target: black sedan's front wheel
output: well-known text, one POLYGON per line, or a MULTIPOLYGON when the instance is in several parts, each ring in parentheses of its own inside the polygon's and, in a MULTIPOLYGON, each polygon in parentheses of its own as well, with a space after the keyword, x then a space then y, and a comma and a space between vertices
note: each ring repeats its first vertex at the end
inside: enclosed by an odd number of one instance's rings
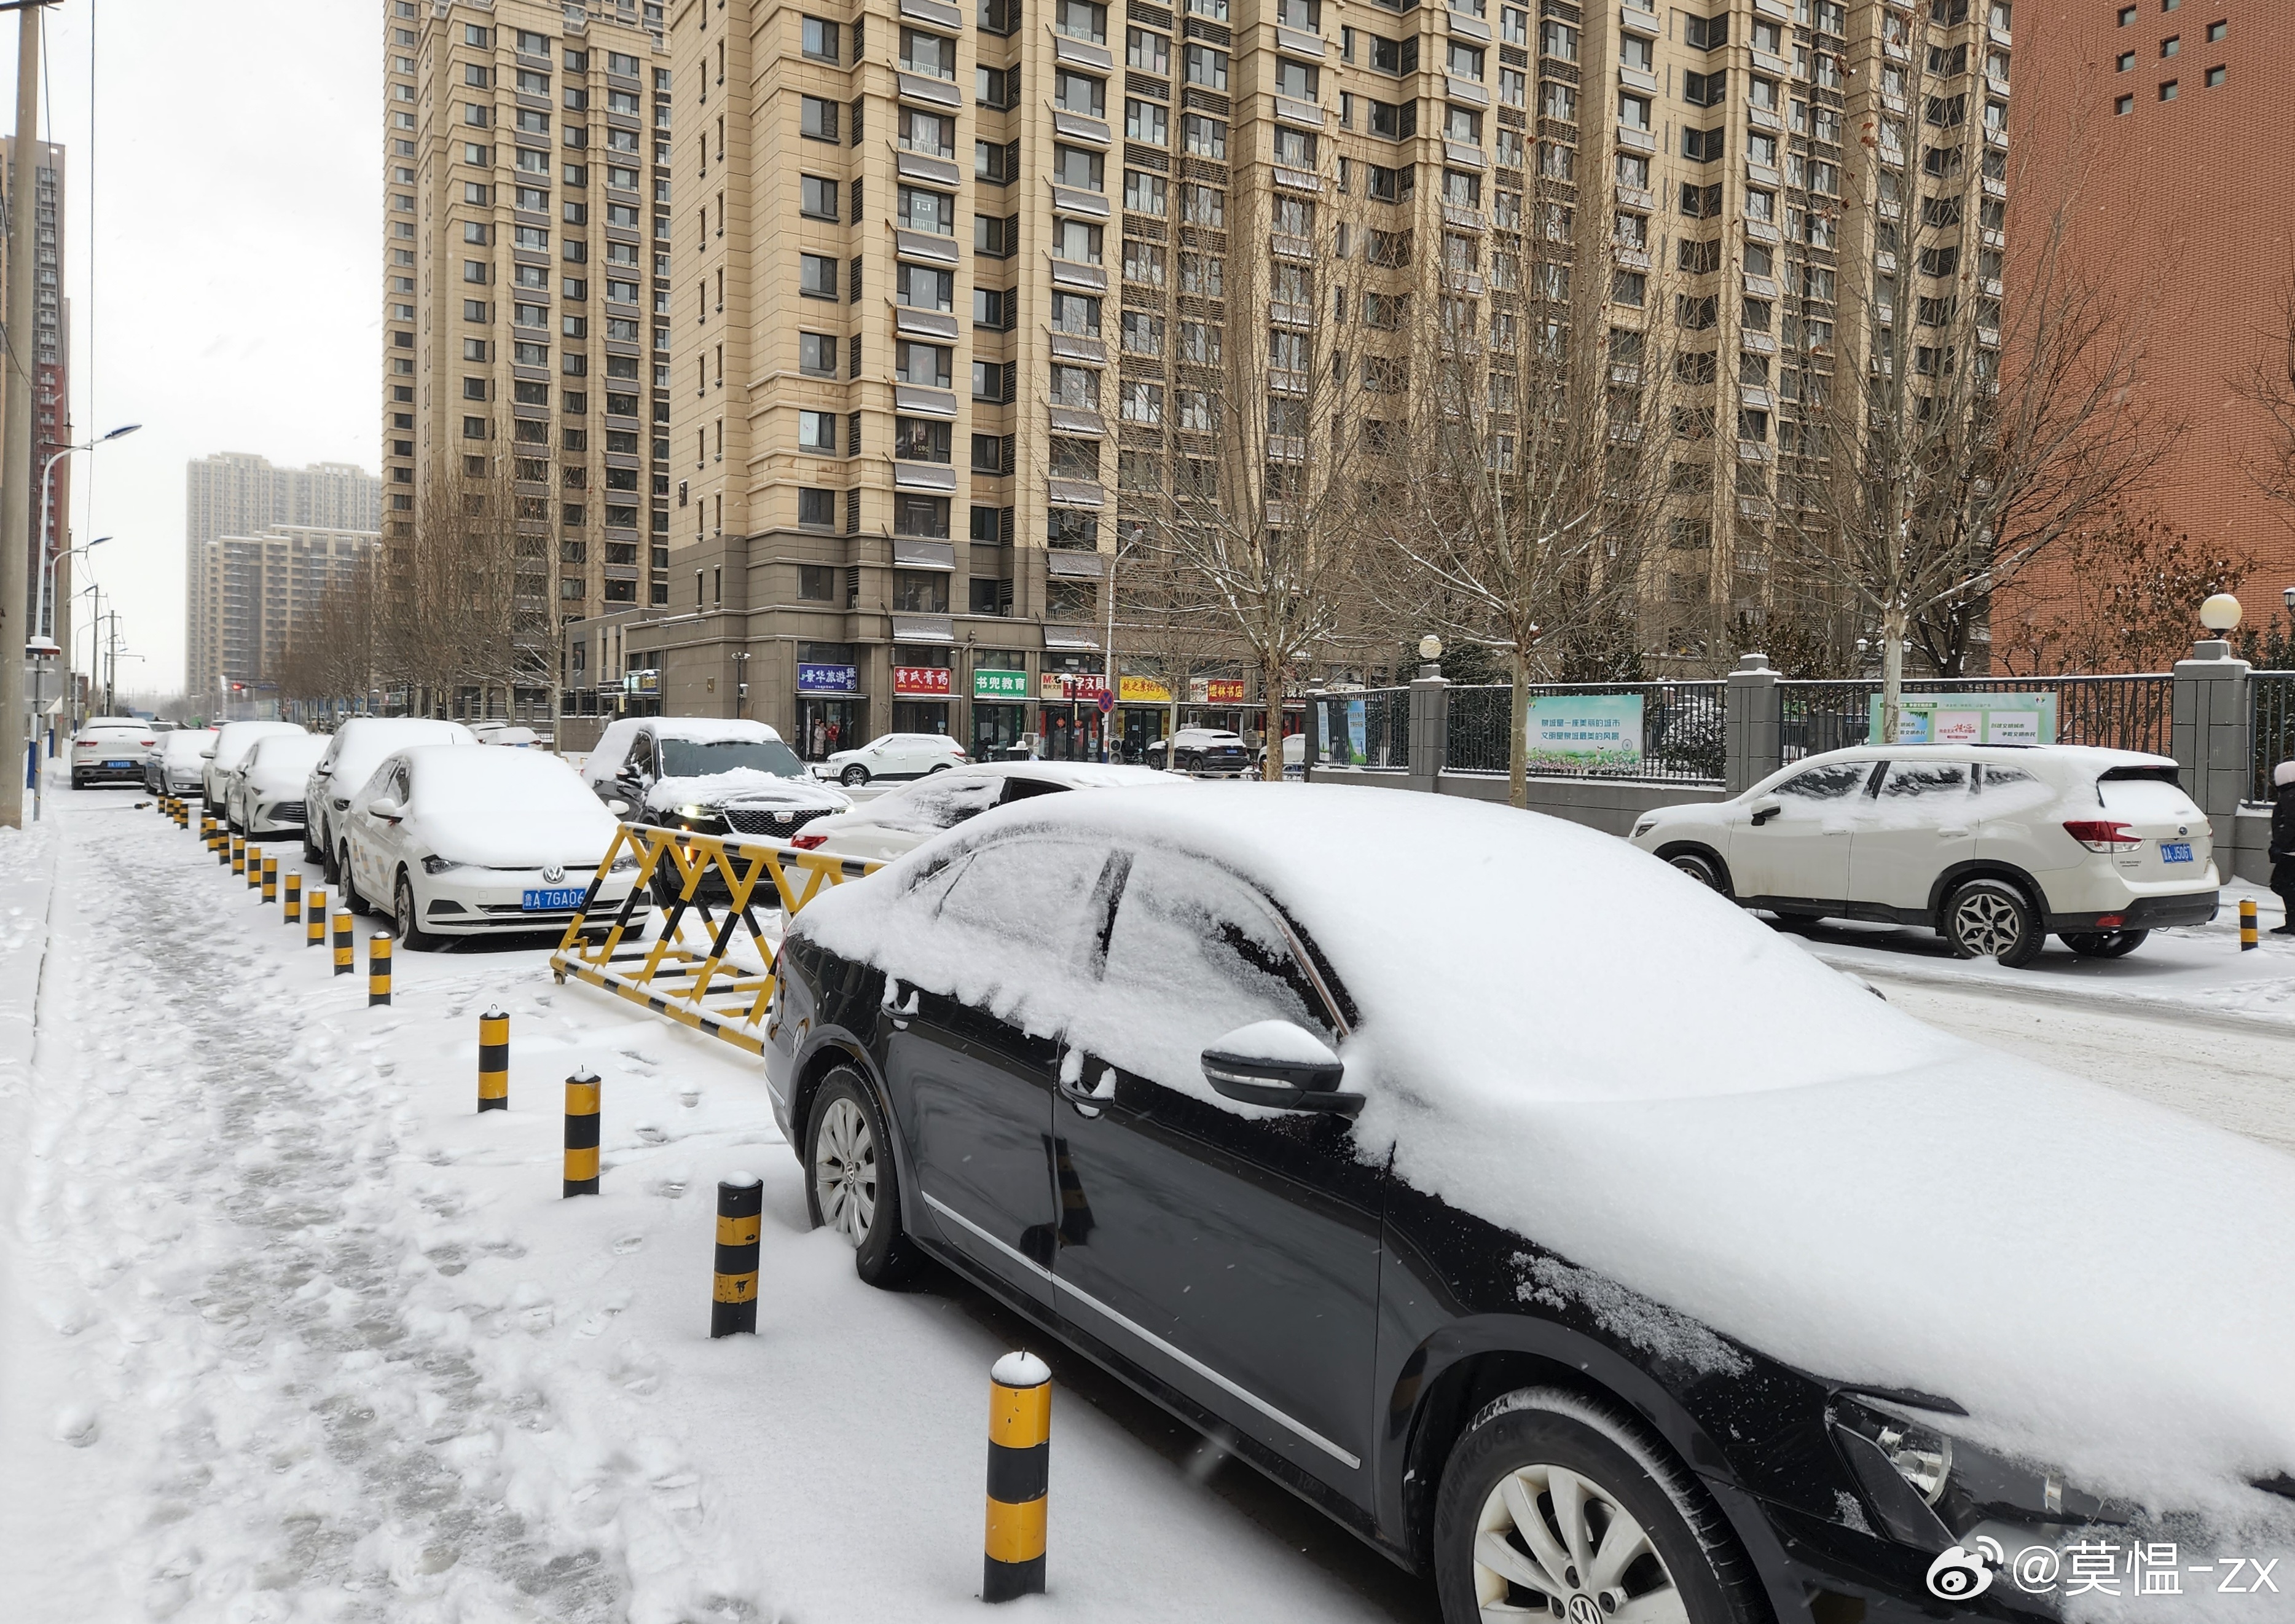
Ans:
POLYGON ((1493 1401, 1471 1421, 1445 1464, 1436 1508, 1433 1546, 1444 1624, 1473 1624, 1514 1612, 1583 1624, 1746 1624, 1763 1616, 1758 1583, 1709 1497, 1642 1426, 1621 1409, 1564 1389, 1525 1389, 1493 1401))
POLYGON ((889 1286, 906 1276, 915 1265, 914 1248, 902 1232, 897 1184, 887 1146, 891 1142, 871 1089, 855 1071, 840 1065, 824 1079, 814 1097, 807 1121, 804 1151, 808 1213, 813 1226, 833 1228, 854 1248, 857 1275, 868 1284, 889 1286))

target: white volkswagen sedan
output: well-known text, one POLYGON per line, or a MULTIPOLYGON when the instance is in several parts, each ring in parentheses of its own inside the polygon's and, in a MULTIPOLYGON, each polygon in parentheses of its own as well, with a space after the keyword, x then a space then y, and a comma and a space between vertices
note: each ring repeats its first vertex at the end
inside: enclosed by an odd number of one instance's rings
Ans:
POLYGON ((953 768, 967 760, 963 747, 949 735, 926 733, 887 733, 856 749, 838 751, 812 767, 813 774, 854 788, 878 779, 911 779, 953 768))
POLYGON ((937 834, 995 806, 1009 805, 1038 796, 1082 789, 1183 787, 1188 779, 1147 768, 1086 763, 1026 762, 963 766, 896 788, 859 809, 815 820, 790 842, 804 850, 823 849, 836 855, 878 861, 891 861, 937 834))
POLYGON ((225 814, 231 825, 255 840, 266 835, 301 834, 306 823, 306 785, 312 768, 330 747, 325 737, 298 731, 259 738, 226 780, 225 814))
POLYGON ((2081 955, 2112 959, 2134 951, 2154 928, 2204 923, 2216 913, 2219 884, 2209 819, 2180 788, 2177 763, 2167 757, 2091 747, 1866 746, 1809 756, 1728 801, 1657 808, 1638 820, 1631 842, 1746 907, 1807 919, 1832 917, 1932 927, 1963 957, 1991 956, 2012 968, 2031 962, 2051 933, 2081 955))
POLYGON ((340 822, 353 795, 369 780, 378 764, 393 752, 425 745, 476 744, 473 730, 461 722, 424 718, 360 716, 343 720, 331 737, 327 749, 312 767, 304 788, 306 820, 305 833, 305 860, 322 863, 330 882, 340 884, 338 859, 342 841, 340 822))
MULTIPOLYGON (((295 723, 275 721, 241 721, 225 723, 217 730, 208 752, 203 774, 202 800, 227 819, 225 805, 228 779, 257 739, 276 735, 300 733, 306 730, 295 723)), ((231 832, 244 833, 234 825, 231 832)))
MULTIPOLYGON (((344 814, 343 891, 354 913, 388 909, 399 940, 412 951, 433 947, 438 937, 537 931, 562 932, 575 913, 621 826, 561 758, 539 751, 432 745, 398 751, 385 759, 344 814)), ((621 859, 601 885, 593 908, 601 915, 621 904, 638 864, 633 855, 621 859)))

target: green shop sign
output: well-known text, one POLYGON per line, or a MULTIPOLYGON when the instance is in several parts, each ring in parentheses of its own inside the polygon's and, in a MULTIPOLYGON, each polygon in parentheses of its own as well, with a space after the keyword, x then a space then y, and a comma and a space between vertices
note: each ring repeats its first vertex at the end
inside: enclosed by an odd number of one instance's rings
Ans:
POLYGON ((972 694, 975 699, 1020 701, 1028 698, 1028 678, 1024 671, 995 669, 975 669, 972 694))

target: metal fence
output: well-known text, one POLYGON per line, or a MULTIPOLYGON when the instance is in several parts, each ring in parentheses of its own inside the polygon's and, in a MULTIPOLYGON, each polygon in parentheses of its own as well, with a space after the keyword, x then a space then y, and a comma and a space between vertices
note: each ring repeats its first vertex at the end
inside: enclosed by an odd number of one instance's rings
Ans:
POLYGON ((2255 672, 2250 676, 2251 762, 2252 771, 2249 798, 2260 803, 2273 799, 2272 772, 2277 763, 2295 756, 2295 672, 2255 672))
POLYGON ((1409 766, 1409 691, 1406 687, 1365 690, 1322 697, 1317 702, 1322 706, 1322 761, 1371 770, 1405 771, 1409 766))
MULTIPOLYGON (((1958 679, 1907 678, 1903 690, 1907 696, 1966 694, 2054 693, 2057 699, 2055 741, 2170 755, 2174 678, 2168 673, 2131 675, 1958 679)), ((1872 736, 1874 701, 1883 688, 1877 679, 1834 681, 1787 680, 1779 683, 1782 758, 1785 762, 1866 742, 1872 736)))
MULTIPOLYGON (((1725 777, 1725 711, 1727 683, 1718 681, 1644 683, 1531 684, 1531 697, 1639 697, 1643 702, 1639 762, 1629 765, 1590 767, 1568 776, 1718 783, 1725 777)), ((1512 689, 1505 686, 1465 686, 1450 689, 1447 766, 1450 771, 1504 773, 1508 771, 1512 722, 1512 689)), ((1557 776, 1556 768, 1542 764, 1532 767, 1537 776, 1557 776)))

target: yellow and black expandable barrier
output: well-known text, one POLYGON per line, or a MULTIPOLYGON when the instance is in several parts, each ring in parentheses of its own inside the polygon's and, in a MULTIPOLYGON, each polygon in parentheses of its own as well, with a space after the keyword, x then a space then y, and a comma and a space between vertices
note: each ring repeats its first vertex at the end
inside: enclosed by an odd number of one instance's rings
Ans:
POLYGON ((773 985, 774 947, 756 917, 762 910, 794 915, 829 886, 863 877, 884 865, 797 849, 785 843, 624 826, 612 843, 550 964, 560 983, 569 976, 608 991, 755 1055, 762 1052, 773 985), (617 864, 633 861, 629 894, 617 905, 597 906, 601 886, 617 864), (674 894, 658 936, 649 946, 642 941, 659 877, 674 894))
POLYGON ((347 911, 337 911, 332 918, 333 948, 333 972, 338 977, 351 975, 355 968, 355 952, 352 916, 347 911))
POLYGON ((713 1299, 710 1337, 755 1333, 762 1209, 762 1181, 753 1174, 737 1173, 718 1182, 713 1299))
POLYGON ((326 941, 328 894, 323 889, 314 888, 309 897, 305 911, 306 946, 321 946, 326 941))
POLYGON ((1000 1602, 1045 1591, 1050 1371, 1041 1359, 1022 1351, 1001 1357, 992 1368, 983 1591, 983 1601, 1000 1602))
POLYGON ((219 853, 219 866, 228 866, 233 874, 241 874, 244 870, 244 845, 242 837, 234 834, 226 835, 225 844, 219 853))
POLYGON ((2256 949, 2259 943, 2257 902, 2252 899, 2243 899, 2239 902, 2240 945, 2242 951, 2256 949))
POLYGON ((301 894, 302 877, 299 870, 290 870, 282 877, 283 891, 282 921, 289 926, 301 921, 301 894))
POLYGON ((492 1007, 481 1016, 478 1062, 478 1110, 481 1112, 509 1109, 509 1041, 510 1022, 506 1012, 492 1007))
POLYGON ((562 1197, 599 1193, 601 1085, 599 1077, 585 1066, 567 1079, 564 1127, 564 1160, 562 1197))
POLYGON ((261 902, 266 906, 277 901, 279 878, 279 867, 277 856, 266 853, 262 859, 261 870, 261 902))
POLYGON ((379 932, 371 934, 368 959, 369 981, 368 1006, 388 1006, 392 1000, 392 959, 393 940, 388 933, 379 932))

